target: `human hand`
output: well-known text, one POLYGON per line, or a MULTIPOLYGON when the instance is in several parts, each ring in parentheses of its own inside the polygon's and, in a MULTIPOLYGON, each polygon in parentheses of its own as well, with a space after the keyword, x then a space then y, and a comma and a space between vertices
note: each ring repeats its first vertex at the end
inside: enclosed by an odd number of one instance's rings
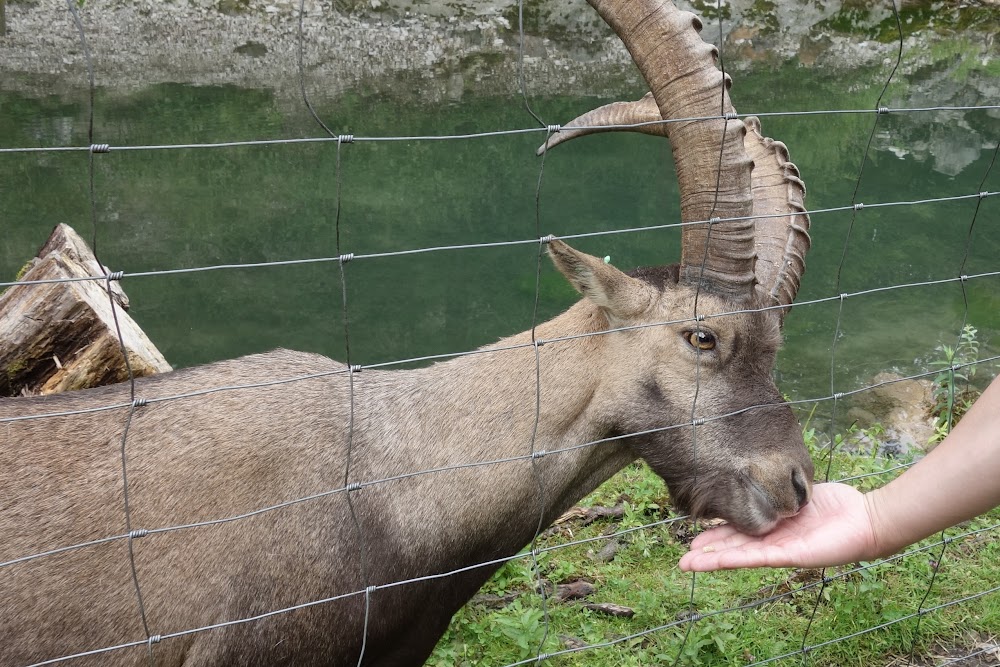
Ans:
POLYGON ((811 500, 796 516, 785 519, 769 534, 758 537, 745 535, 728 525, 717 527, 698 535, 692 543, 689 552, 682 557, 679 564, 683 571, 706 571, 754 567, 797 567, 810 568, 839 565, 875 558, 878 549, 870 510, 865 495, 848 485, 839 483, 825 483, 814 486, 811 500))

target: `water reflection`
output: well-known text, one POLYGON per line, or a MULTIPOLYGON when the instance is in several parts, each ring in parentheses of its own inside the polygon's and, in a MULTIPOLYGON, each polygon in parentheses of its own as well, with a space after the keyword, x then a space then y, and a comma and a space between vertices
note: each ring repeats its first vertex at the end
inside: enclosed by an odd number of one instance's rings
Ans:
MULTIPOLYGON (((101 259, 113 269, 129 272, 220 264, 395 251, 433 246, 535 238, 535 232, 565 234, 657 225, 677 220, 677 197, 666 142, 635 135, 600 135, 561 146, 540 163, 533 151, 544 135, 531 134, 452 141, 358 142, 343 148, 341 184, 335 180, 336 144, 113 152, 96 159, 95 191, 101 259), (337 249, 335 223, 339 206, 341 248, 337 249)), ((364 260, 349 264, 346 274, 353 362, 372 363, 474 348, 530 326, 538 249, 524 245, 364 260)), ((125 280, 135 316, 173 365, 182 366, 283 346, 344 357, 339 276, 335 263, 125 280)), ((1000 325, 1000 281, 991 279, 891 291, 796 307, 787 319, 786 344, 779 366, 783 390, 796 397, 820 396, 867 382, 880 370, 923 371, 940 343, 954 341, 966 319, 979 328, 984 355, 993 354, 1000 325)), ((1000 269, 996 198, 819 214, 813 217, 814 244, 799 299, 805 301, 837 294, 1000 269)), ((1000 134, 1000 121, 983 111, 900 114, 881 118, 857 196, 865 204, 962 195, 1000 188, 1000 169, 983 182, 1000 134)), ((112 144, 161 144, 318 135, 306 114, 266 90, 160 84, 131 94, 99 90, 95 135, 112 144)), ((87 155, 81 154, 6 154, 0 157, 0 192, 5 220, 0 273, 11 277, 60 221, 91 235, 87 155)), ((452 102, 431 107, 358 93, 313 101, 322 117, 359 137, 457 134, 532 125, 519 97, 465 97, 456 82, 452 102)), ((764 118, 764 133, 786 142, 806 181, 810 209, 848 205, 852 197, 874 115, 764 118)), ((878 95, 878 84, 843 87, 840 74, 786 68, 741 74, 736 91, 740 111, 805 108, 867 108, 878 95)), ((0 146, 86 144, 86 105, 74 94, 40 98, 0 92, 0 146)), ((680 255, 677 230, 654 230, 580 240, 581 250, 611 256, 620 268, 677 261, 680 255)), ((562 123, 603 101, 590 97, 534 97, 531 104, 544 119, 562 123)), ((542 272, 540 312, 547 317, 570 305, 575 295, 546 263, 542 272)), ((625 90, 615 97, 638 97, 642 90, 625 90)), ((910 88, 894 93, 903 101, 910 88)))

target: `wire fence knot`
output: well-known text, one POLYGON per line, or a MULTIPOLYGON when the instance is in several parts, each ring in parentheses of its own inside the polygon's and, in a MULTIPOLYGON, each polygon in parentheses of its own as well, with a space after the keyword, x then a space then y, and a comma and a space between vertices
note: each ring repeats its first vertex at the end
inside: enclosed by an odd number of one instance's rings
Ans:
POLYGON ((991 195, 991 193, 987 191, 983 191, 978 193, 978 198, 983 199, 991 195))
POLYGON ((721 217, 715 216, 716 217, 712 217, 707 221, 709 226, 711 226, 721 222, 721 217))
POLYGON ((362 365, 358 364, 353 364, 348 367, 349 368, 349 372, 353 374, 361 373, 363 368, 362 365))
POLYGON ((706 317, 705 314, 699 314, 694 317, 695 322, 701 322, 705 321, 706 317))
POLYGON ((110 144, 93 144, 89 146, 90 153, 110 153, 110 144))
POLYGON ((148 647, 158 643, 162 640, 162 635, 156 634, 158 635, 152 635, 148 638, 147 643, 148 647))
POLYGON ((891 111, 888 107, 884 106, 881 106, 877 108, 876 113, 879 115, 883 115, 887 114, 891 111))
POLYGON ((853 205, 853 210, 858 211, 863 210, 864 206, 864 202, 858 202, 853 205))
POLYGON ((338 144, 349 144, 354 142, 354 134, 344 134, 337 137, 338 144))
POLYGON ((969 275, 965 274, 964 274, 959 277, 959 278, 962 283, 967 282, 969 279, 969 275))
POLYGON ((365 592, 366 595, 369 596, 378 590, 376 585, 370 585, 366 587, 365 592))
POLYGON ((144 407, 148 405, 148 399, 144 398, 135 398, 132 402, 132 407, 137 408, 144 407))
POLYGON ((552 134, 557 133, 561 131, 561 125, 557 124, 551 124, 547 126, 547 133, 552 134))
POLYGON ((735 120, 739 118, 739 114, 737 112, 733 111, 731 112, 726 112, 724 115, 724 119, 729 120, 735 120))
POLYGON ((107 274, 106 279, 109 281, 120 281, 125 275, 124 271, 115 271, 107 274))
POLYGON ((549 243, 552 241, 556 240, 557 237, 553 234, 549 234, 540 238, 540 243, 545 244, 549 243))
POLYGON ((703 418, 697 418, 692 421, 692 425, 695 426, 700 426, 705 424, 706 422, 706 418, 701 417, 703 418))
POLYGON ((147 529, 133 529, 128 534, 129 539, 138 539, 147 536, 149 532, 147 529))
POLYGON ((348 253, 339 255, 338 260, 340 264, 346 264, 354 259, 354 253, 348 253))
POLYGON ((532 452, 531 457, 533 459, 540 459, 547 455, 549 453, 545 450, 537 450, 539 451, 532 452))
POLYGON ((352 482, 346 486, 346 492, 352 492, 360 490, 362 486, 361 482, 352 482))
POLYGON ((835 400, 839 400, 843 398, 845 393, 841 392, 837 392, 833 394, 834 401, 835 400))

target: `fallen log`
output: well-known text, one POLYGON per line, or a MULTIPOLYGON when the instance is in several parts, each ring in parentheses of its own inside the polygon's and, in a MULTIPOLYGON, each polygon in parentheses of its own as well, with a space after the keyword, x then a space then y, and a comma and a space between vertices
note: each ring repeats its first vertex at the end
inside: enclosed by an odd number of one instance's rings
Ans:
MULTIPOLYGON (((122 342, 134 375, 138 377, 171 370, 170 365, 128 313, 128 299, 117 281, 84 280, 80 281, 13 285, 0 295, 0 396, 15 396, 52 393, 108 384, 128 379, 122 342)), ((100 276, 106 273, 84 240, 68 225, 60 224, 18 278, 19 282, 100 276)))

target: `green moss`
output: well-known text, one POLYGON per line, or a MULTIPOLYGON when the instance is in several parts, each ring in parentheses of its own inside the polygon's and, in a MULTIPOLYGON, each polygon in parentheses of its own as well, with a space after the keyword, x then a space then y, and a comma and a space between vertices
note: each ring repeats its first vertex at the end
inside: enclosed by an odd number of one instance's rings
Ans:
POLYGON ((34 263, 33 260, 29 260, 19 269, 15 277, 14 281, 20 281, 24 276, 32 267, 34 263))
POLYGON ((721 7, 721 12, 717 2, 710 0, 694 0, 691 5, 702 18, 712 20, 717 20, 718 18, 731 19, 731 10, 728 4, 721 7))
POLYGON ((760 30, 760 35, 767 35, 776 34, 780 29, 780 24, 777 15, 777 4, 771 0, 755 0, 747 12, 747 16, 754 19, 760 30))
POLYGON ((217 8, 222 14, 233 15, 245 14, 249 11, 250 5, 249 0, 218 0, 217 8))
POLYGON ((862 28, 869 22, 870 10, 864 7, 851 7, 845 3, 842 9, 821 22, 817 23, 815 27, 815 31, 828 31, 845 34, 854 34, 865 32, 866 28, 862 28))
POLYGON ((544 0, 526 0, 522 3, 523 9, 523 15, 519 8, 519 4, 516 2, 503 11, 502 15, 516 31, 519 22, 519 15, 523 17, 523 28, 525 32, 533 34, 539 34, 542 30, 551 15, 551 11, 544 8, 544 0))
POLYGON ((977 7, 973 8, 967 8, 960 11, 954 24, 954 29, 960 31, 972 29, 985 30, 994 34, 1000 30, 1000 11, 993 7, 977 7))
POLYGON ((498 52, 477 52, 459 58, 459 65, 462 70, 476 69, 480 67, 496 67, 503 63, 507 57, 504 53, 498 52))
POLYGON ((28 362, 24 359, 16 359, 10 363, 5 370, 8 383, 13 383, 17 376, 22 373, 28 368, 28 362))
MULTIPOLYGON (((871 5, 863 0, 851 0, 843 4, 842 9, 816 25, 816 30, 824 30, 848 35, 861 36, 884 43, 898 42, 901 27, 904 36, 930 30, 937 34, 953 36, 968 30, 995 32, 1000 28, 1000 11, 990 7, 961 8, 944 6, 930 0, 921 0, 898 9, 898 22, 895 14, 890 14, 877 23, 872 23, 871 5)), ((766 4, 766 0, 757 0, 756 4, 766 4)))
POLYGON ((899 42, 900 28, 904 36, 926 30, 936 23, 941 22, 948 24, 949 13, 935 9, 928 5, 905 6, 899 10, 899 19, 898 23, 895 15, 891 15, 885 19, 871 30, 868 34, 871 38, 883 43, 899 42))

